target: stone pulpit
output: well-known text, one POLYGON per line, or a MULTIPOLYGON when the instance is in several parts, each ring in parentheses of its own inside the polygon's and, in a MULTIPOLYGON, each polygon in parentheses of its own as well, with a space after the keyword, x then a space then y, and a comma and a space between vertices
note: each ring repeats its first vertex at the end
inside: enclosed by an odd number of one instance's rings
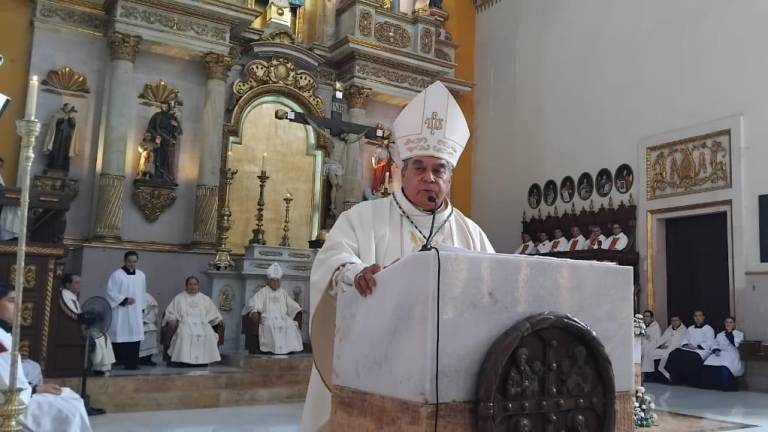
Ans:
MULTIPOLYGON (((254 295, 256 291, 267 284, 266 272, 272 263, 276 262, 280 264, 284 273, 281 286, 305 311, 309 311, 309 275, 316 251, 309 249, 302 249, 286 247, 257 245, 246 246, 244 257, 235 259, 236 271, 207 271, 212 287, 212 299, 219 308, 225 322, 225 340, 221 351, 230 353, 241 351, 244 347, 241 318, 244 307, 248 299, 254 295)), ((308 320, 304 320, 301 331, 305 343, 309 342, 308 320)))
POLYGON ((473 253, 443 248, 438 255, 435 251, 412 254, 379 273, 378 286, 371 297, 363 298, 353 289, 338 295, 332 383, 333 389, 331 422, 333 431, 435 431, 456 431, 632 431, 633 359, 633 296, 632 269, 606 263, 560 260, 552 258, 473 253))

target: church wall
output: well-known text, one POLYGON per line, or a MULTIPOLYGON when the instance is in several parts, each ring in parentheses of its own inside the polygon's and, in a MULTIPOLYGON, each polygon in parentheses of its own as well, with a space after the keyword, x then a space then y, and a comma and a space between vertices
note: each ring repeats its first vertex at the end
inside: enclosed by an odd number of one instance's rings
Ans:
MULTIPOLYGON (((760 96, 768 70, 768 61, 757 49, 768 34, 761 17, 768 13, 768 4, 760 1, 727 2, 707 1, 682 1, 612 2, 608 0, 535 2, 513 0, 498 3, 477 14, 475 96, 476 123, 475 134, 473 214, 499 250, 510 252, 518 243, 522 211, 532 214, 524 199, 531 183, 578 175, 585 170, 594 174, 601 168, 615 169, 620 163, 630 163, 637 175, 643 168, 638 149, 643 138, 742 114, 744 122, 741 171, 733 174, 742 178, 743 190, 733 201, 743 215, 733 221, 735 254, 744 256, 743 263, 735 268, 735 312, 750 339, 768 339, 765 317, 768 312, 768 265, 759 263, 757 209, 757 195, 768 192, 768 173, 763 166, 768 157, 768 101, 760 96)), ((637 181, 632 191, 636 199, 644 191, 637 181)), ((616 204, 627 196, 612 195, 616 204)), ((595 198, 595 207, 608 200, 595 198)), ((586 204, 576 199, 577 209, 586 204)))

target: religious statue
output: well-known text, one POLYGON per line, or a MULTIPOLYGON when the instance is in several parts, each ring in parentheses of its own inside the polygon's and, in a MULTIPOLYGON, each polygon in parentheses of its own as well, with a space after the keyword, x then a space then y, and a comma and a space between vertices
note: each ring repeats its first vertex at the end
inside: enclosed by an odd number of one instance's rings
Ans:
POLYGON ((344 142, 334 139, 333 142, 333 148, 330 157, 325 160, 323 170, 328 179, 331 186, 330 205, 330 212, 333 217, 338 217, 343 210, 343 205, 339 205, 337 201, 337 197, 339 193, 339 189, 343 188, 344 167, 341 162, 344 151, 344 142))
POLYGON ((142 142, 139 146, 140 159, 139 160, 138 178, 145 179, 150 179, 155 175, 154 156, 154 152, 157 147, 157 144, 150 133, 145 133, 142 142))
POLYGON ((514 352, 515 364, 508 376, 506 386, 506 396, 510 399, 522 396, 527 399, 536 397, 539 393, 539 378, 528 364, 528 359, 529 353, 527 348, 521 347, 514 352))
POLYGON ((373 174, 372 191, 375 193, 382 193, 384 189, 390 190, 389 183, 392 173, 394 163, 389 150, 387 147, 378 147, 375 152, 372 158, 372 162, 374 170, 373 174))
POLYGON ((569 394, 575 396, 586 395, 592 388, 592 369, 586 364, 587 354, 587 349, 580 345, 575 347, 573 354, 573 360, 568 359, 563 362, 562 370, 566 388, 569 394))
POLYGON ((79 144, 77 124, 73 115, 78 112, 75 107, 68 103, 66 103, 50 118, 48 130, 44 143, 44 152, 49 155, 46 167, 48 171, 52 171, 59 172, 65 176, 69 173, 70 159, 78 154, 78 144, 79 144))
POLYGON ((175 159, 176 150, 182 130, 179 119, 176 114, 176 101, 170 101, 161 103, 161 110, 153 115, 150 120, 146 132, 156 144, 153 154, 154 166, 154 172, 150 178, 169 183, 175 183, 175 159))

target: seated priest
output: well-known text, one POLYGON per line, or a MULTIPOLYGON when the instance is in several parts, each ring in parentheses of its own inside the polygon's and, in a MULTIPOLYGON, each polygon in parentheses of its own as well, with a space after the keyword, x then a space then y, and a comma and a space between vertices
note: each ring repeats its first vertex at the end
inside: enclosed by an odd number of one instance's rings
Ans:
POLYGON ((145 298, 145 302, 143 312, 143 327, 144 339, 141 341, 139 351, 139 365, 156 366, 156 363, 151 359, 155 354, 159 352, 159 305, 156 299, 147 291, 145 298))
MULTIPOLYGON (((19 365, 17 371, 17 386, 21 392, 20 399, 27 407, 20 420, 23 431, 28 432, 57 431, 64 432, 90 432, 91 428, 83 401, 78 394, 68 388, 64 388, 57 385, 44 383, 37 363, 30 360, 22 362, 19 356, 19 365), (31 374, 27 377, 26 372, 31 374)), ((12 346, 11 325, 15 312, 15 294, 11 285, 0 282, 0 390, 8 389, 11 364, 11 354, 12 346)))
POLYGON ((718 334, 711 348, 712 355, 707 358, 702 369, 700 387, 709 389, 713 389, 727 391, 738 391, 738 384, 736 378, 744 375, 744 365, 740 356, 739 347, 744 338, 744 333, 736 329, 736 322, 734 317, 727 317, 724 322, 725 330, 718 334))
POLYGON ((483 231, 472 221, 452 206, 448 198, 454 169, 469 137, 469 129, 460 108, 447 89, 440 81, 436 81, 412 100, 400 113, 393 124, 396 155, 394 159, 400 167, 402 186, 387 198, 363 202, 342 213, 329 233, 312 266, 310 282, 311 326, 314 363, 300 429, 314 432, 328 427, 331 404, 329 388, 332 384, 333 337, 335 329, 335 296, 340 295, 360 295, 367 298, 376 287, 376 273, 406 256, 419 251, 424 244, 437 246, 445 245, 483 252, 495 252, 483 231), (434 215, 434 234, 428 238, 434 215))
POLYGON ((601 249, 606 242, 606 237, 602 233, 602 228, 598 225, 591 225, 590 228, 590 237, 588 241, 586 249, 592 250, 597 249, 601 249))
POLYGON ((536 247, 529 234, 525 233, 521 233, 522 243, 518 249, 513 253, 517 254, 530 255, 536 254, 536 247))
POLYGON ((650 310, 645 310, 643 313, 643 321, 646 327, 645 335, 642 336, 641 341, 641 369, 643 373, 652 373, 654 370, 654 365, 653 352, 658 345, 658 341, 661 337, 661 331, 659 326, 655 319, 654 312, 650 310))
POLYGON ((299 352, 303 350, 303 340, 299 325, 294 319, 301 310, 300 305, 293 300, 281 286, 281 281, 283 274, 282 269, 278 263, 273 263, 267 271, 268 285, 258 290, 247 303, 244 313, 259 319, 258 333, 259 337, 259 349, 264 352, 271 352, 275 354, 287 354, 293 352, 299 352))
POLYGON ((551 252, 551 242, 549 241, 549 237, 546 232, 542 232, 538 234, 539 238, 539 242, 536 247, 538 254, 544 254, 551 252))
POLYGON ((658 373, 645 375, 645 379, 652 381, 668 382, 669 378, 669 374, 666 369, 666 364, 670 353, 684 344, 687 333, 687 329, 678 315, 673 315, 670 320, 670 326, 664 332, 658 341, 658 345, 653 354, 655 368, 658 373))
POLYGON ((625 249, 628 243, 628 237, 622 231, 622 227, 618 224, 615 223, 611 225, 612 232, 612 236, 602 243, 604 249, 609 250, 615 250, 619 251, 625 249))
POLYGON ((688 327, 685 339, 682 346, 671 352, 665 367, 670 376, 670 383, 674 385, 685 384, 696 387, 700 384, 702 368, 706 359, 711 355, 710 349, 714 346, 715 340, 714 329, 705 323, 705 316, 703 311, 697 310, 693 314, 694 326, 688 327))
POLYGON ((570 228, 571 235, 571 239, 569 241, 567 251, 573 251, 582 250, 586 249, 588 244, 587 241, 582 234, 580 229, 577 225, 570 228))
POLYGON ((568 241, 564 236, 562 231, 560 228, 556 228, 553 233, 554 238, 551 242, 550 252, 561 252, 568 251, 568 241))
MULTIPOLYGON (((92 365, 91 370, 96 375, 105 375, 105 373, 111 371, 115 358, 111 341, 107 333, 103 333, 100 337, 94 338, 92 340, 93 351, 90 356, 92 365)), ((63 278, 62 299, 67 307, 75 314, 81 314, 79 298, 81 279, 79 275, 68 273, 63 278)))
POLYGON ((176 296, 167 307, 162 323, 163 327, 167 325, 174 333, 167 350, 172 365, 191 366, 204 366, 221 360, 218 348, 219 337, 212 327, 222 323, 223 319, 218 309, 208 296, 199 291, 199 280, 193 276, 189 276, 185 282, 185 290, 176 296))

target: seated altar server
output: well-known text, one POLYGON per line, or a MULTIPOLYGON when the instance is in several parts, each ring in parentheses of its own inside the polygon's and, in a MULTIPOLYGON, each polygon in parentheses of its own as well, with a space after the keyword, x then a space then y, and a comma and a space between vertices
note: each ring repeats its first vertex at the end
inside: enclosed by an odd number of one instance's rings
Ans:
POLYGON ((654 365, 653 352, 658 345, 658 341, 661 337, 661 331, 659 326, 655 319, 654 312, 650 310, 643 311, 643 321, 646 327, 646 332, 641 339, 641 369, 643 373, 650 373, 654 371, 654 365))
MULTIPOLYGON (((21 390, 20 400, 28 407, 20 418, 23 431, 28 432, 57 431, 66 432, 90 432, 91 428, 82 398, 71 389, 52 384, 43 383, 39 365, 31 360, 22 362, 19 356, 19 366, 17 372, 17 385, 21 390), (27 378, 25 371, 30 372, 31 376, 27 378)), ((12 348, 11 323, 15 314, 15 294, 12 286, 0 282, 0 390, 8 389, 11 364, 11 352, 12 348)))
POLYGON ((551 242, 550 249, 551 252, 562 252, 568 250, 568 240, 565 238, 561 229, 558 228, 553 231, 554 238, 551 242))
POLYGON ((588 244, 587 241, 582 234, 578 226, 573 226, 570 231, 571 233, 571 238, 568 244, 568 251, 573 251, 582 250, 586 249, 588 244))
POLYGON ((107 290, 106 297, 112 309, 112 322, 109 332, 117 362, 123 365, 128 370, 138 370, 138 366, 140 343, 144 336, 142 318, 142 311, 145 303, 146 287, 146 278, 144 273, 136 268, 139 258, 138 254, 134 251, 129 251, 124 254, 124 265, 112 273, 107 283, 107 290))
POLYGON ((736 322, 734 317, 727 317, 724 322, 725 330, 718 334, 711 349, 712 355, 707 358, 702 369, 700 387, 704 388, 721 390, 726 391, 738 391, 738 384, 736 378, 744 375, 744 366, 738 348, 744 338, 744 333, 736 329, 736 322))
POLYGON ((530 255, 536 254, 536 247, 529 234, 525 233, 521 233, 522 243, 518 249, 513 253, 517 254, 530 255))
POLYGON ((168 350, 171 362, 189 365, 205 365, 222 360, 218 348, 218 336, 212 327, 220 323, 223 319, 218 309, 210 298, 199 291, 199 280, 193 276, 189 276, 185 282, 185 290, 174 298, 166 309, 162 324, 168 324, 176 329, 168 350))
POLYGON ((664 377, 659 380, 665 382, 669 380, 669 374, 666 369, 666 364, 670 353, 676 349, 683 345, 687 332, 687 328, 682 322, 679 316, 673 315, 670 320, 670 325, 662 335, 658 342, 658 347, 653 351, 654 364, 658 362, 657 370, 664 377))
POLYGON ((670 381, 673 385, 682 384, 686 384, 692 386, 698 386, 700 382, 701 372, 704 362, 711 354, 710 350, 714 345, 714 330, 709 325, 705 324, 705 316, 703 311, 697 310, 693 316, 695 325, 687 329, 686 337, 681 347, 676 349, 670 353, 667 363, 666 368, 670 376, 670 381))
POLYGON ((259 346, 261 351, 277 354, 285 354, 293 352, 299 352, 303 350, 303 340, 298 324, 294 319, 301 310, 300 305, 293 300, 281 286, 281 281, 283 274, 282 269, 278 263, 273 263, 267 271, 268 285, 257 291, 249 300, 243 314, 260 314, 259 333, 259 346))
POLYGON ((328 388, 331 384, 336 295, 371 295, 376 286, 375 273, 405 256, 420 250, 424 244, 454 246, 476 251, 493 252, 493 248, 482 230, 473 222, 452 206, 448 198, 453 170, 469 138, 469 129, 460 108, 444 85, 437 81, 419 94, 401 111, 393 125, 397 155, 394 159, 401 167, 402 187, 387 198, 360 203, 340 215, 327 237, 312 266, 310 282, 311 324, 314 363, 300 429, 306 432, 328 428, 331 400, 328 388), (434 235, 427 240, 435 209, 434 235), (358 293, 346 293, 353 286, 358 293))
POLYGON ((143 325, 144 339, 140 342, 139 359, 139 364, 149 366, 156 366, 156 363, 151 359, 155 354, 159 352, 159 318, 158 314, 159 310, 159 305, 155 298, 147 291, 146 299, 143 311, 143 325))
MULTIPOLYGON (((104 333, 99 337, 92 339, 93 352, 91 354, 91 368, 94 374, 99 375, 103 375, 111 370, 115 359, 111 341, 108 334, 104 333)), ((79 298, 81 279, 79 275, 75 274, 66 274, 63 278, 62 298, 65 304, 73 312, 77 314, 81 313, 79 298)))
POLYGON ((619 251, 625 249, 628 243, 628 237, 622 231, 622 227, 618 224, 612 224, 611 228, 612 230, 612 236, 602 243, 604 249, 609 250, 617 250, 619 251))
POLYGON ((536 247, 538 254, 545 254, 551 252, 551 242, 549 241, 548 234, 542 231, 539 235, 539 242, 536 247))

